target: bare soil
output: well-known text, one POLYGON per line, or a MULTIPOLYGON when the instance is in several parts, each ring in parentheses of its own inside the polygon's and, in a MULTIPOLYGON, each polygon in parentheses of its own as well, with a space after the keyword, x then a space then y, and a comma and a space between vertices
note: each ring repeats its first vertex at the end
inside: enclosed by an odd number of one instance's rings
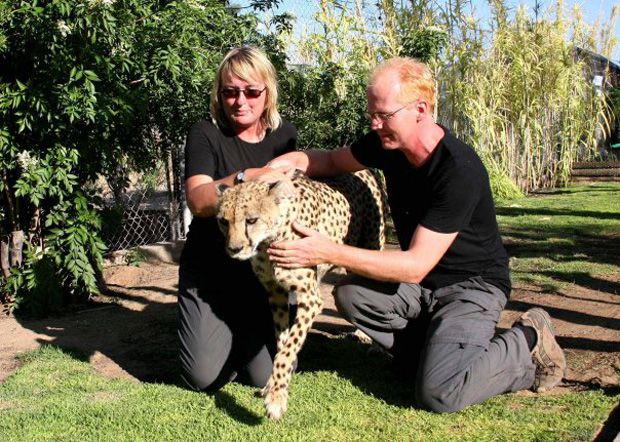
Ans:
MULTIPOLYGON (((64 348, 89 361, 96 370, 105 376, 129 378, 137 382, 177 382, 178 374, 176 355, 176 319, 177 265, 145 262, 139 266, 111 265, 104 270, 108 293, 72 313, 40 320, 16 318, 6 314, 0 315, 0 383, 20 367, 20 362, 15 356, 44 344, 50 344, 64 348)), ((534 306, 544 307, 553 317, 561 346, 565 349, 569 368, 562 384, 549 394, 557 394, 567 390, 602 387, 617 395, 620 382, 620 300, 618 296, 620 281, 616 278, 605 282, 601 291, 580 287, 568 293, 546 293, 536 286, 516 285, 512 298, 499 323, 499 329, 508 328, 521 313, 534 306)), ((340 275, 336 273, 329 273, 321 287, 325 304, 324 312, 315 323, 312 332, 332 336, 353 331, 352 327, 339 317, 330 294, 332 285, 340 275)))

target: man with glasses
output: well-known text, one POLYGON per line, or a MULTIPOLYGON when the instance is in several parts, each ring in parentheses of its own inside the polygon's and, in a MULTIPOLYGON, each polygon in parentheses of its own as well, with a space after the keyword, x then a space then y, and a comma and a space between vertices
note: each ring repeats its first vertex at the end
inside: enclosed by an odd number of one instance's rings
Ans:
POLYGON ((435 81, 427 66, 409 58, 395 58, 380 64, 371 75, 367 91, 371 132, 350 146, 338 150, 293 152, 272 160, 268 165, 282 170, 301 169, 311 176, 329 176, 371 167, 381 169, 385 176, 390 207, 401 250, 371 251, 338 244, 298 223, 294 224, 302 239, 273 243, 269 251, 272 261, 282 267, 295 268, 327 263, 347 268, 351 273, 339 283, 334 293, 338 309, 344 317, 392 354, 396 365, 415 382, 415 398, 417 406, 438 412, 453 412, 501 393, 530 388, 539 392, 553 387, 561 381, 566 366, 563 352, 556 341, 549 316, 543 309, 530 309, 511 328, 494 338, 495 328, 511 290, 507 256, 500 238, 487 172, 475 151, 434 121, 435 81))

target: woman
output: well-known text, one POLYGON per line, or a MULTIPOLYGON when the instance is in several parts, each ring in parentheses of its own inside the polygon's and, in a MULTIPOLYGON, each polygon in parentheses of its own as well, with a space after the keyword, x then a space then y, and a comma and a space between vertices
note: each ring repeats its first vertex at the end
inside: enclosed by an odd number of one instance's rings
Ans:
POLYGON ((277 83, 275 69, 263 52, 253 47, 240 47, 230 51, 219 66, 211 96, 211 113, 216 122, 200 121, 192 127, 186 141, 185 182, 187 203, 194 216, 181 258, 179 273, 179 329, 182 378, 195 390, 215 391, 233 379, 258 387, 265 386, 272 368, 272 358, 276 350, 274 330, 266 293, 252 272, 249 262, 234 261, 226 255, 223 237, 218 228, 215 216, 217 199, 215 188, 221 183, 233 185, 245 180, 277 178, 278 172, 263 165, 277 156, 295 150, 296 130, 290 123, 282 120, 277 110, 277 83))

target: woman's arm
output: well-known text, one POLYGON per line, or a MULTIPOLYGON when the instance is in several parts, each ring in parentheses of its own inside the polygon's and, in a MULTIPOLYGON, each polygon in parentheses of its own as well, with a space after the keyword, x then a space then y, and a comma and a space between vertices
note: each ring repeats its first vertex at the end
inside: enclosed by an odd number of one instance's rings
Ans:
MULTIPOLYGON (((212 177, 202 174, 192 176, 186 179, 185 184, 186 197, 188 206, 192 214, 199 217, 210 217, 215 215, 217 207, 218 198, 216 192, 217 185, 224 184, 232 187, 235 183, 235 179, 239 172, 236 172, 224 178, 214 181, 212 177)), ((270 167, 265 166, 261 168, 249 168, 244 170, 244 181, 259 180, 269 182, 275 182, 286 178, 281 172, 270 167)))

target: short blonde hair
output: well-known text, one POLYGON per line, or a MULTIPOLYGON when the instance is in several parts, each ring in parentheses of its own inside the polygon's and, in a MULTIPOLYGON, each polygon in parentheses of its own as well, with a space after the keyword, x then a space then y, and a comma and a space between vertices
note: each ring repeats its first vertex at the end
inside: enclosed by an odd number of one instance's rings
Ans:
POLYGON ((378 65, 371 73, 369 81, 370 88, 380 75, 387 72, 396 72, 400 81, 401 87, 400 100, 405 103, 418 99, 426 101, 429 106, 431 111, 433 111, 436 103, 435 80, 433 75, 427 65, 415 59, 404 57, 396 57, 387 60, 378 65))
POLYGON ((224 77, 234 75, 245 81, 261 80, 265 82, 266 90, 265 108, 260 119, 264 127, 273 130, 281 125, 282 119, 277 109, 278 89, 276 70, 264 52, 257 48, 249 46, 242 46, 230 50, 219 65, 211 94, 210 109, 212 116, 220 128, 231 128, 221 102, 220 91, 224 77))

